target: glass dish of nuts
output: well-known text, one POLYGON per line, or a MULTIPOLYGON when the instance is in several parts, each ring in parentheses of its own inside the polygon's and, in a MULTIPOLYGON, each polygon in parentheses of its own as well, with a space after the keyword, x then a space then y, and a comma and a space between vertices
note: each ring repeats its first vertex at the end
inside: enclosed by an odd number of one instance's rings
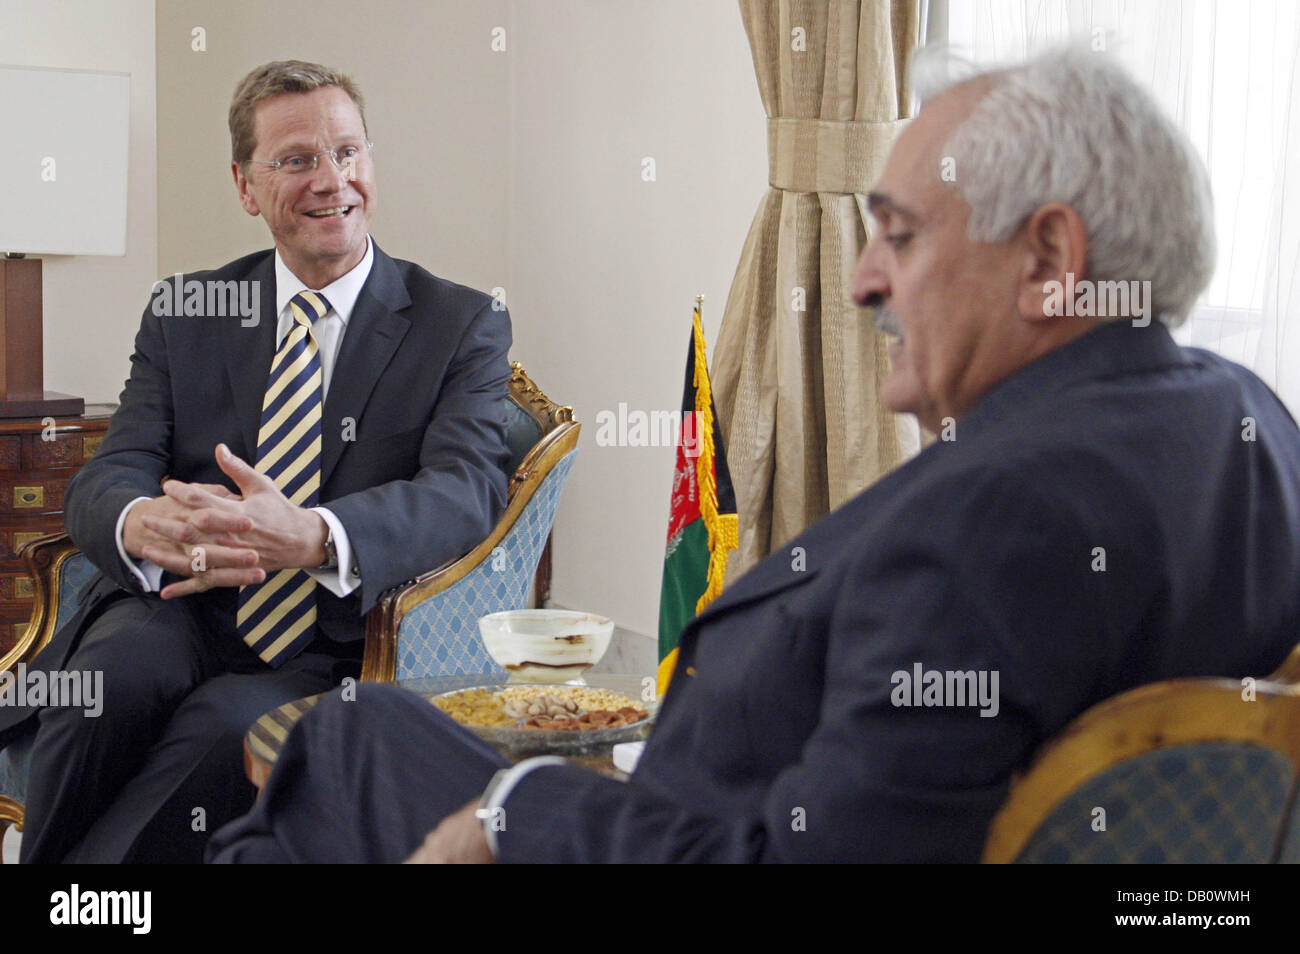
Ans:
POLYGON ((657 707, 654 702, 641 702, 606 689, 583 686, 503 684, 463 689, 434 695, 429 701, 509 757, 546 753, 573 755, 592 754, 620 742, 646 738, 657 707))

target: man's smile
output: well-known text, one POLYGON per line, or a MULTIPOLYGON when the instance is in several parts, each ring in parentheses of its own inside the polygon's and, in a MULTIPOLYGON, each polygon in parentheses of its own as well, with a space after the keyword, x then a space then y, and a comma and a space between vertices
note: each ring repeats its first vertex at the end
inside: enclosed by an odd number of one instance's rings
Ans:
POLYGON ((337 217, 346 217, 356 206, 344 205, 342 206, 336 206, 323 209, 313 210, 308 211, 304 214, 316 218, 337 217))

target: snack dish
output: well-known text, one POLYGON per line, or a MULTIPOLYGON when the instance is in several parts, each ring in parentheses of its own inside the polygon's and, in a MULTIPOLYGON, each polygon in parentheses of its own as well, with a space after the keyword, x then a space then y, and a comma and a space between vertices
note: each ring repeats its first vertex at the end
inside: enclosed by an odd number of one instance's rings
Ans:
POLYGON ((569 686, 542 686, 534 687, 508 686, 503 688, 483 687, 454 691, 432 698, 433 703, 458 722, 470 728, 508 728, 583 731, 632 725, 649 717, 649 710, 640 707, 629 697, 605 689, 569 686))
POLYGON ((434 695, 429 701, 456 721, 509 757, 517 758, 532 754, 554 753, 569 756, 585 756, 609 751, 614 744, 646 738, 657 708, 654 703, 645 703, 609 690, 585 686, 504 684, 461 689, 434 695))

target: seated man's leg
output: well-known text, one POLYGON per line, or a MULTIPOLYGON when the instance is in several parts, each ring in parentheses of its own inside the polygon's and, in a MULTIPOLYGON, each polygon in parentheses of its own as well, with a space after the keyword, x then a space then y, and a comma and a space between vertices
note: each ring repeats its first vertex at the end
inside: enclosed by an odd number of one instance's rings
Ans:
POLYGON ((355 702, 333 695, 302 719, 289 736, 264 791, 251 813, 212 836, 208 858, 220 862, 274 861, 313 862, 399 862, 405 860, 441 820, 481 793, 495 772, 509 763, 487 744, 459 726, 423 698, 394 686, 358 685, 355 702))
POLYGON ((81 863, 201 863, 210 833, 252 808, 256 793, 243 769, 243 740, 250 726, 263 714, 287 702, 323 692, 335 686, 346 672, 359 673, 359 664, 350 665, 336 657, 305 652, 277 670, 269 669, 242 645, 232 667, 237 671, 209 678, 183 700, 137 774, 129 782, 66 860, 81 863))
POLYGON ((86 708, 48 707, 39 713, 27 791, 26 816, 19 857, 26 863, 60 862, 138 769, 182 699, 208 676, 219 663, 192 608, 184 601, 124 597, 111 604, 88 628, 64 669, 69 672, 88 672, 103 683, 98 715, 92 717, 86 708))

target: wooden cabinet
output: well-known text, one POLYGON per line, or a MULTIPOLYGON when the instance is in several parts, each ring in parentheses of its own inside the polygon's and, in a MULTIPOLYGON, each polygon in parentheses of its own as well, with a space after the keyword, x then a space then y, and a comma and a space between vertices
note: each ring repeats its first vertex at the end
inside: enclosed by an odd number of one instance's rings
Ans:
POLYGON ((68 483, 82 465, 92 457, 106 431, 114 406, 88 404, 82 417, 0 419, 0 655, 11 648, 29 620, 33 602, 32 586, 17 551, 28 539, 63 530, 63 503, 68 483))

